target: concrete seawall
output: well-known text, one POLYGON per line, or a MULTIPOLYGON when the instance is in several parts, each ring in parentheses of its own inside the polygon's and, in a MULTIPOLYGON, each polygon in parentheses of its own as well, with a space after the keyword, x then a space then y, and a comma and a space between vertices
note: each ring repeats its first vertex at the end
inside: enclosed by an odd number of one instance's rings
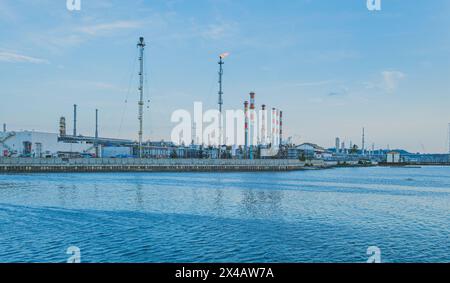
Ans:
POLYGON ((0 158, 0 173, 17 173, 78 172, 149 172, 246 172, 269 171, 290 171, 311 169, 323 167, 325 165, 318 161, 314 163, 314 167, 306 166, 305 162, 301 162, 296 160, 213 160, 191 159, 70 159, 66 160, 60 159, 10 158, 0 158))

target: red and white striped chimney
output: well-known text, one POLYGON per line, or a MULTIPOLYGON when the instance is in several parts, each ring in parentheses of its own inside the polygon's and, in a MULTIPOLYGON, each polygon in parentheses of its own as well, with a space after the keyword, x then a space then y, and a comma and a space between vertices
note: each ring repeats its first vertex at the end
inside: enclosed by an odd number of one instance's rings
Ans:
POLYGON ((281 110, 279 113, 279 135, 280 135, 279 139, 279 143, 280 145, 282 144, 283 130, 283 113, 281 110))
POLYGON ((266 121, 266 105, 263 104, 262 106, 261 121, 261 144, 264 145, 266 144, 266 126, 267 128, 266 121))
POLYGON ((255 94, 256 93, 252 92, 250 94, 250 129, 249 127, 250 135, 250 146, 252 146, 254 145, 255 131, 255 94))
POLYGON ((245 101, 244 104, 244 109, 245 123, 244 127, 245 133, 245 151, 248 147, 248 129, 249 125, 248 106, 249 105, 248 101, 245 101))
POLYGON ((271 117, 272 117, 271 130, 272 131, 271 136, 271 140, 272 148, 275 144, 275 143, 277 127, 276 108, 272 108, 272 112, 271 117))

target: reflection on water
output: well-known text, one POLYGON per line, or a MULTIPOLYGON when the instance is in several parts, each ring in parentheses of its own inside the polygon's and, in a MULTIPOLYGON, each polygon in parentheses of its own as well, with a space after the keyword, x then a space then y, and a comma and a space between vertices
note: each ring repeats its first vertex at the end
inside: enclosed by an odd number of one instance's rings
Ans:
POLYGON ((277 173, 182 173, 66 174, 0 175, 0 262, 65 262, 65 248, 74 245, 81 247, 84 261, 97 262, 156 262, 167 261, 188 262, 209 261, 232 262, 366 262, 366 247, 374 245, 381 248, 384 262, 450 262, 450 172, 449 168, 437 167, 418 168, 345 168, 333 170, 277 173))
POLYGON ((247 190, 242 192, 242 204, 243 214, 247 214, 251 217, 269 217, 278 218, 282 216, 282 208, 281 203, 283 195, 282 191, 278 191, 274 190, 269 192, 253 190, 247 190))

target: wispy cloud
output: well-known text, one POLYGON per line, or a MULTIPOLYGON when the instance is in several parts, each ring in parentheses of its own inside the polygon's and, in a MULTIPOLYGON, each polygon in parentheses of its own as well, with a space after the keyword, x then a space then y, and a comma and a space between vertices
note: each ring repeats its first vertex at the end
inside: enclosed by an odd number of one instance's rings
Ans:
POLYGON ((321 81, 317 81, 305 82, 301 82, 292 84, 293 86, 300 87, 308 87, 321 86, 333 84, 338 82, 335 80, 323 80, 321 81))
POLYGON ((207 39, 213 40, 217 40, 230 36, 234 35, 237 30, 237 24, 233 22, 221 22, 223 23, 214 24, 207 26, 204 30, 200 32, 201 36, 207 39))
POLYGON ((127 92, 127 90, 116 85, 110 83, 100 82, 91 82, 90 84, 96 88, 100 90, 107 90, 117 92, 127 92))
POLYGON ((118 30, 129 29, 133 29, 138 28, 142 26, 142 23, 137 21, 115 21, 117 22, 104 23, 100 24, 90 25, 84 26, 77 29, 79 32, 91 35, 97 35, 97 34, 113 32, 118 30))
POLYGON ((350 89, 346 86, 341 86, 337 88, 336 89, 331 91, 327 93, 327 96, 332 97, 346 96, 346 95, 350 94, 350 89))
POLYGON ((44 33, 39 33, 30 35, 30 40, 34 42, 38 46, 46 48, 56 53, 60 52, 65 49, 71 47, 77 47, 88 41, 96 38, 97 37, 106 37, 116 35, 121 31, 131 30, 141 28, 145 24, 142 22, 121 20, 119 21, 115 21, 92 24, 84 24, 80 26, 75 26, 71 24, 64 26, 60 26, 53 29, 49 30, 44 33))
POLYGON ((0 61, 14 63, 22 63, 43 64, 49 64, 49 61, 47 60, 33 57, 11 52, 4 52, 0 51, 0 61))
POLYGON ((400 81, 406 77, 407 76, 403 73, 399 71, 383 71, 382 74, 383 80, 383 84, 386 91, 390 93, 394 91, 397 87, 400 81))
POLYGON ((381 79, 378 80, 380 81, 374 82, 368 82, 364 83, 366 89, 385 92, 386 93, 391 93, 395 92, 398 87, 400 83, 406 76, 406 74, 400 71, 388 70, 384 71, 383 70, 380 74, 381 79))

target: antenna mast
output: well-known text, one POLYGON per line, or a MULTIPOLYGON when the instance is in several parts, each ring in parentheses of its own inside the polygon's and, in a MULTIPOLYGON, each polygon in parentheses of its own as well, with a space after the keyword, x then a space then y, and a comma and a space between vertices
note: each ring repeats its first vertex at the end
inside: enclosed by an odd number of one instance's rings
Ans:
POLYGON ((219 56, 220 59, 218 63, 219 65, 219 93, 218 91, 219 96, 218 100, 219 110, 220 115, 219 118, 219 160, 221 157, 221 147, 223 142, 222 139, 222 130, 223 132, 222 125, 222 116, 223 96, 223 67, 224 63, 223 59, 228 56, 229 56, 229 53, 224 53, 219 56))
POLYGON ((143 115, 144 99, 143 101, 144 95, 144 49, 146 45, 143 37, 140 37, 139 42, 137 45, 140 49, 140 54, 139 58, 140 64, 140 68, 139 75, 140 79, 139 86, 139 90, 140 98, 138 103, 139 109, 138 120, 139 118, 139 134, 138 132, 139 138, 139 158, 143 158, 143 150, 142 146, 143 140, 143 115))
POLYGON ((219 65, 219 96, 218 100, 219 110, 220 115, 219 118, 219 142, 218 147, 219 145, 219 160, 221 157, 222 135, 222 116, 223 96, 223 89, 222 85, 223 81, 222 82, 223 72, 223 64, 224 64, 222 55, 220 56, 219 65))

